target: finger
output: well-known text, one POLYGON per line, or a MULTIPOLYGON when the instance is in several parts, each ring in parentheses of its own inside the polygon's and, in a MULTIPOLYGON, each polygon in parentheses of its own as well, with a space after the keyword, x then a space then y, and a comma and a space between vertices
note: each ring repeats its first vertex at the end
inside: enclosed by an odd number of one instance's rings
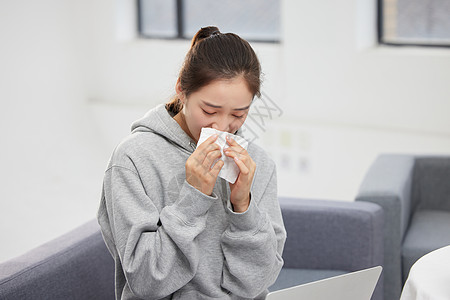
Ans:
POLYGON ((226 138, 227 143, 231 145, 238 145, 238 143, 231 137, 227 135, 226 138))
POLYGON ((245 149, 238 143, 232 138, 228 136, 227 137, 227 144, 231 146, 228 147, 228 149, 232 149, 237 152, 239 153, 243 153, 246 152, 246 149, 245 149))
POLYGON ((241 155, 247 156, 248 154, 248 152, 243 148, 239 146, 240 147, 231 146, 229 147, 224 149, 224 153, 226 151, 230 151, 238 154, 241 155))
MULTIPOLYGON (((194 152, 200 153, 205 152, 205 150, 209 150, 210 151, 216 149, 220 148, 220 146, 214 142, 217 140, 218 136, 219 135, 215 134, 206 139, 206 140, 199 145, 194 152)), ((206 151, 207 153, 208 151, 206 151)))
POLYGON ((241 147, 241 145, 232 137, 227 135, 226 138, 227 143, 231 146, 236 146, 241 147))
POLYGON ((220 171, 224 164, 224 161, 220 160, 214 165, 214 166, 211 170, 210 174, 215 177, 216 179, 220 171))
POLYGON ((200 148, 205 148, 209 146, 209 145, 214 143, 217 139, 218 138, 218 134, 215 134, 209 137, 197 147, 197 149, 200 148))
POLYGON ((220 150, 216 150, 209 152, 206 157, 203 163, 204 167, 208 170, 210 170, 213 163, 215 161, 222 156, 222 154, 220 150))
POLYGON ((226 156, 233 158, 236 163, 238 166, 241 172, 245 173, 243 174, 248 174, 249 170, 250 170, 250 166, 247 166, 246 163, 251 163, 251 160, 245 159, 245 156, 229 150, 225 150, 224 152, 226 156))
POLYGON ((250 173, 250 169, 245 165, 245 163, 236 156, 235 158, 234 156, 234 160, 239 168, 241 173, 244 175, 248 175, 250 173))
POLYGON ((198 158, 199 161, 203 161, 208 154, 210 152, 216 150, 220 150, 220 146, 214 142, 218 139, 218 135, 214 135, 212 136, 211 136, 198 146, 194 152, 194 154, 199 157, 198 158))
POLYGON ((242 158, 248 155, 245 149, 242 149, 242 148, 237 151, 234 149, 230 147, 226 149, 225 148, 224 153, 225 155, 232 158, 236 157, 240 159, 244 160, 246 160, 242 158))

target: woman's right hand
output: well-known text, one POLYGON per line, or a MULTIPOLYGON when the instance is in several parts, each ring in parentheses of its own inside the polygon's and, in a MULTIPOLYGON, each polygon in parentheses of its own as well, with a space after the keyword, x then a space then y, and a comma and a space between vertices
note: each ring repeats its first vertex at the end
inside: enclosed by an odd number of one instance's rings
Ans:
POLYGON ((217 135, 213 135, 200 144, 187 160, 185 165, 187 182, 198 190, 207 195, 211 196, 218 174, 225 163, 219 159, 212 169, 211 167, 215 160, 221 157, 220 146, 215 143, 218 136, 217 135))

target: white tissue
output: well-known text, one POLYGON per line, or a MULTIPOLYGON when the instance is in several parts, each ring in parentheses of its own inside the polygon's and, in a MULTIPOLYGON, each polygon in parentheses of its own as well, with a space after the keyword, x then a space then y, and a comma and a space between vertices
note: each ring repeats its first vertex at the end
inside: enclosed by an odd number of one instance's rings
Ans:
POLYGON ((215 142, 217 144, 221 147, 221 151, 222 157, 216 160, 213 165, 220 159, 225 162, 218 176, 224 179, 233 184, 234 184, 240 172, 239 168, 235 162, 233 158, 226 156, 223 151, 227 149, 229 146, 226 141, 226 136, 233 138, 240 146, 247 150, 248 142, 243 138, 239 136, 226 132, 221 131, 211 128, 202 128, 200 137, 197 144, 197 147, 207 139, 214 134, 218 134, 218 137, 215 142))

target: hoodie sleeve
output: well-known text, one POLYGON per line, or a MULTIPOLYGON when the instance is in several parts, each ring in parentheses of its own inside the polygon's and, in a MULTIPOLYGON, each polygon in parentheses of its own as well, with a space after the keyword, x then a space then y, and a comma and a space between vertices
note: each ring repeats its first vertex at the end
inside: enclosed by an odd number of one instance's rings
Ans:
POLYGON ((213 201, 218 198, 215 194, 208 196, 198 191, 184 180, 179 199, 172 205, 164 207, 160 213, 146 193, 140 180, 138 173, 133 169, 120 166, 112 166, 106 172, 104 180, 103 201, 106 208, 104 214, 103 220, 107 220, 107 230, 111 236, 109 241, 117 251, 128 286, 135 296, 142 298, 158 299, 170 295, 188 283, 196 273, 199 260, 199 251, 196 238, 205 228, 207 212, 213 201))
POLYGON ((227 212, 229 216, 230 225, 223 235, 221 241, 225 259, 223 273, 222 286, 234 294, 247 298, 254 298, 264 293, 269 286, 275 282, 283 264, 282 253, 286 238, 286 234, 277 197, 277 189, 276 168, 274 163, 269 181, 262 195, 252 191, 250 205, 247 211, 243 213, 234 213, 229 207, 227 212))

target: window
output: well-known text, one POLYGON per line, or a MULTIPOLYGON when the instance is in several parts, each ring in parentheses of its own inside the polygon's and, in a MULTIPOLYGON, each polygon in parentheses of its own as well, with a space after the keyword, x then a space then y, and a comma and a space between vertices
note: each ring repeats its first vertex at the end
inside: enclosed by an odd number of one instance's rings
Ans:
POLYGON ((444 46, 450 46, 450 0, 378 0, 379 27, 379 42, 383 44, 396 45, 444 46))
POLYGON ((280 42, 280 0, 223 0, 219 1, 203 0, 138 0, 138 24, 140 36, 145 38, 186 39, 191 39, 196 32, 202 27, 210 25, 217 25, 222 32, 233 32, 250 41, 271 42, 280 42))

